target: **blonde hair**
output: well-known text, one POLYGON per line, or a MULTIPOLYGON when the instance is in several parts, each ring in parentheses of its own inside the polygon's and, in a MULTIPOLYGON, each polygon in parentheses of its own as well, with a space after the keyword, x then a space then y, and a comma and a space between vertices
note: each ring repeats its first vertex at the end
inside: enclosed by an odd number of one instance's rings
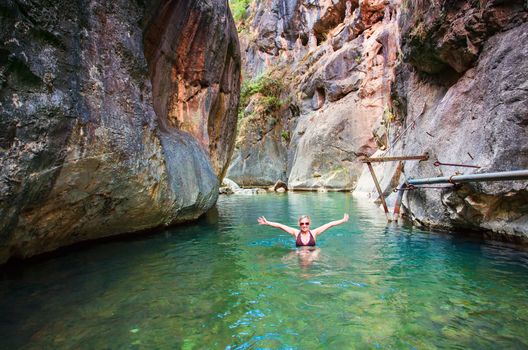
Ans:
POLYGON ((306 219, 310 220, 311 222, 311 219, 309 215, 301 215, 298 220, 298 222, 299 224, 301 220, 306 219))

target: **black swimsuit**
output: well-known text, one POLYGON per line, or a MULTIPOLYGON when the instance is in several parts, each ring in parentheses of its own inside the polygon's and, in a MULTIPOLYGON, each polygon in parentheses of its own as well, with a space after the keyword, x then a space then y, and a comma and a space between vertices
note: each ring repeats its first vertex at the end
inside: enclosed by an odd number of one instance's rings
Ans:
POLYGON ((314 236, 311 233, 311 231, 309 231, 310 237, 310 239, 308 243, 306 244, 303 243, 301 239, 302 232, 300 231, 296 238, 296 246, 315 246, 316 244, 314 236))

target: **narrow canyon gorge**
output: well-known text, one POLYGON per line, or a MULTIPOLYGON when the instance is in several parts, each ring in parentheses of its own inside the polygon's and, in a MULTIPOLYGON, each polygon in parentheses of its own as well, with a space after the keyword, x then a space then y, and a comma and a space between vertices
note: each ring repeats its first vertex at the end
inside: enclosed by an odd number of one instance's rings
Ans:
MULTIPOLYGON (((396 195, 393 191, 409 179, 528 169, 528 60, 528 13, 524 1, 446 1, 440 2, 380 0, 290 1, 263 0, 247 2, 246 10, 238 15, 237 24, 241 41, 244 80, 236 148, 227 176, 243 186, 270 186, 278 180, 286 182, 290 190, 353 190, 355 196, 363 200, 380 201, 367 166, 360 161, 367 156, 381 157, 429 155, 429 161, 414 160, 380 163, 374 166, 384 197, 390 205, 394 203, 396 195)), ((528 237, 528 202, 527 181, 514 181, 471 183, 453 187, 408 190, 403 199, 405 214, 417 224, 430 227, 479 231, 481 235, 515 241, 525 241, 528 237)))
MULTIPOLYGON (((6 0, 1 6, 0 85, 0 264, 12 257, 28 257, 82 241, 153 229, 197 219, 217 202, 219 183, 226 177, 245 187, 268 187, 281 180, 289 190, 352 191, 359 200, 379 202, 380 197, 362 160, 369 157, 428 154, 429 159, 375 164, 384 199, 392 206, 396 197, 394 190, 410 179, 528 169, 528 10, 525 0, 502 1, 334 0, 177 1, 169 0, 103 2, 95 0, 58 2, 6 0)), ((403 213, 418 226, 478 231, 481 236, 523 242, 528 241, 528 199, 527 180, 477 183, 405 191, 403 213)))

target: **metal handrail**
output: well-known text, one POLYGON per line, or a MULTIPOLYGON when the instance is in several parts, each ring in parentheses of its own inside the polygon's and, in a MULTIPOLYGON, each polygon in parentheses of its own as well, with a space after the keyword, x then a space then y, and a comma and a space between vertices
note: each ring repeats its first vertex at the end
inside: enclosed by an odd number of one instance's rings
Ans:
POLYGON ((489 173, 482 173, 463 175, 455 175, 448 177, 423 178, 421 179, 408 179, 407 183, 411 185, 439 184, 442 183, 458 183, 473 182, 494 181, 517 180, 521 180, 528 179, 528 170, 516 170, 514 171, 495 172, 489 173))

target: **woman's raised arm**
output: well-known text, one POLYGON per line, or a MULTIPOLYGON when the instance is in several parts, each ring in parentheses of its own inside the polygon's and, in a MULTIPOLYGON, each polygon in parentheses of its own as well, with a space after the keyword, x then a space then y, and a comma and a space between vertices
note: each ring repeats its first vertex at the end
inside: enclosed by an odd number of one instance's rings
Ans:
POLYGON ((313 230, 312 229, 312 233, 316 235, 316 236, 322 233, 328 229, 334 226, 336 226, 344 223, 348 221, 349 219, 349 215, 345 213, 343 217, 343 219, 330 222, 319 227, 313 230))
POLYGON ((295 237, 297 232, 297 230, 291 227, 284 225, 280 223, 273 222, 266 220, 266 218, 262 216, 257 219, 258 223, 261 225, 266 225, 281 229, 287 232, 293 236, 295 237))

